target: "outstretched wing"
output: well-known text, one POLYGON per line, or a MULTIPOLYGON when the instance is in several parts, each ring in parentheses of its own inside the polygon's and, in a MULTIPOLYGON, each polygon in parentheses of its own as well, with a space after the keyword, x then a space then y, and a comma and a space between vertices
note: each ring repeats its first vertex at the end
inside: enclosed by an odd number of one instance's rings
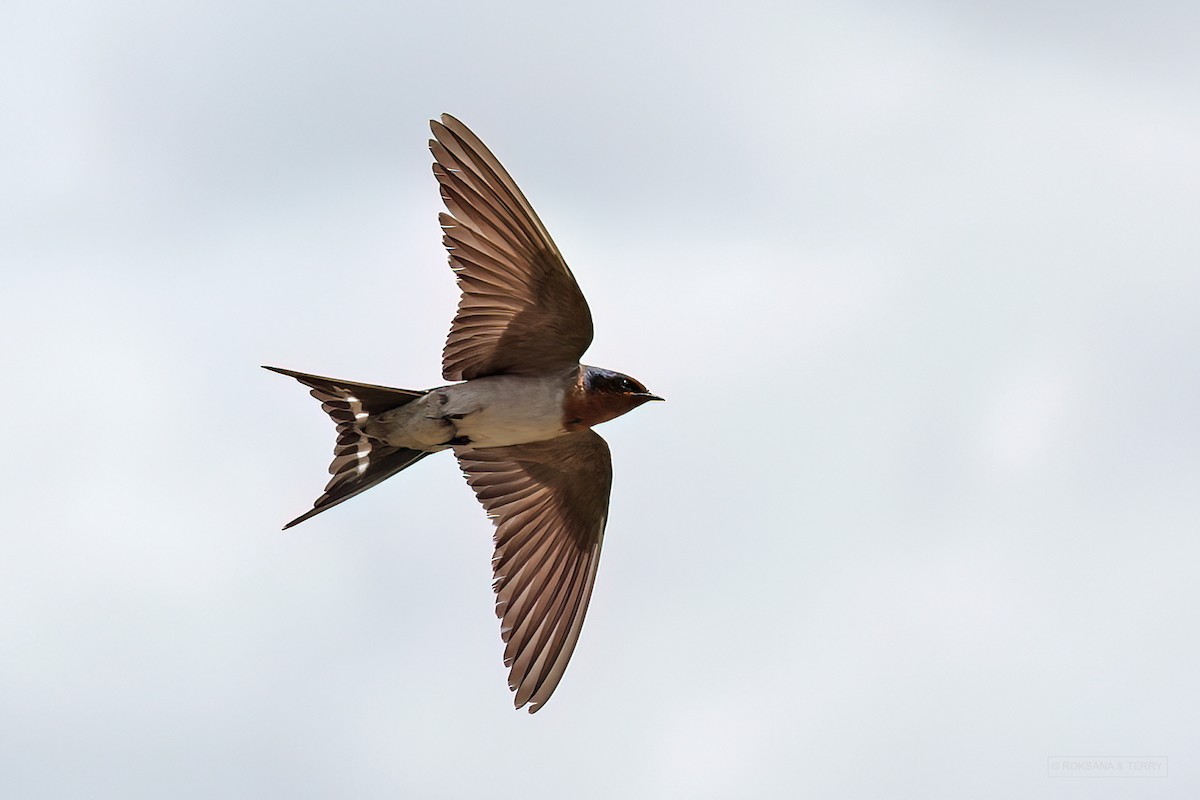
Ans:
POLYGON ((558 686, 578 639, 593 588, 607 516, 611 479, 611 460, 608 446, 600 436, 589 429, 550 440, 506 447, 457 450, 457 457, 469 483, 496 524, 494 566, 497 616, 502 620, 502 638, 506 643, 503 663, 510 668, 509 683, 517 709, 530 702, 530 714, 540 709, 558 686))
POLYGON ((590 310, 573 276, 537 214, 499 161, 467 127, 448 114, 430 123, 435 139, 429 142, 435 161, 433 169, 449 214, 439 214, 451 266, 457 272, 462 295, 443 353, 443 377, 448 380, 464 380, 498 374, 544 374, 577 364, 593 338, 590 310))

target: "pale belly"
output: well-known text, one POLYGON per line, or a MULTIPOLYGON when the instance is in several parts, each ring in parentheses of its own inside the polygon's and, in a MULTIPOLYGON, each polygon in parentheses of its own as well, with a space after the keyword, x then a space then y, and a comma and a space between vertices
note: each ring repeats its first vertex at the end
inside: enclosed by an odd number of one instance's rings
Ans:
POLYGON ((453 422, 457 436, 469 439, 471 447, 490 447, 511 445, 555 438, 566 432, 563 426, 563 387, 560 382, 537 378, 524 378, 509 376, 494 376, 436 390, 435 394, 445 397, 444 414, 453 422))
POLYGON ((475 448, 506 446, 555 438, 567 432, 563 426, 563 382, 540 378, 526 378, 510 376, 493 376, 433 390, 420 399, 394 412, 387 412, 364 426, 369 434, 396 446, 430 450, 443 448, 451 444, 475 448))

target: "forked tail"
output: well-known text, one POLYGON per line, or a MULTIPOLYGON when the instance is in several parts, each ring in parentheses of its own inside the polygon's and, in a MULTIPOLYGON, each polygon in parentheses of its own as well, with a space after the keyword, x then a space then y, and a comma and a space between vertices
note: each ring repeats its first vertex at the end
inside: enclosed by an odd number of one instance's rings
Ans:
POLYGON ((292 377, 311 388, 311 394, 322 403, 322 407, 338 427, 333 460, 329 468, 332 477, 312 509, 283 526, 285 530, 366 490, 420 460, 430 452, 389 446, 366 436, 356 424, 370 416, 402 406, 422 396, 425 392, 399 389, 327 378, 264 365, 268 370, 292 377))

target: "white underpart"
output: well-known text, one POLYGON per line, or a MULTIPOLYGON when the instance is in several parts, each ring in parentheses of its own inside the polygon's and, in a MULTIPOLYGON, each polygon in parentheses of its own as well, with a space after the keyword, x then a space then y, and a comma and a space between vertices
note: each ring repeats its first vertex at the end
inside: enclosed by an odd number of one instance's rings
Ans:
POLYGON ((506 376, 492 376, 436 390, 447 399, 442 412, 448 415, 464 415, 455 421, 457 435, 468 437, 473 448, 503 446, 552 439, 566 432, 563 426, 563 383, 552 380, 506 376))
POLYGON ((564 380, 507 376, 491 376, 433 390, 421 398, 398 409, 380 414, 364 426, 371 436, 382 439, 392 446, 426 450, 443 449, 447 441, 456 436, 470 438, 472 448, 503 446, 551 439, 564 434, 563 419, 564 380))

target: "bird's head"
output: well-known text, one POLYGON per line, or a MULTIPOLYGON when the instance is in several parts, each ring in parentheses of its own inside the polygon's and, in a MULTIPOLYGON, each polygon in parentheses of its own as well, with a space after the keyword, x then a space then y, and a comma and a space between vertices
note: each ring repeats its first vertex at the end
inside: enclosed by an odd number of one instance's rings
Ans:
POLYGON ((641 383, 628 375, 596 367, 583 366, 581 370, 579 379, 573 391, 568 394, 566 412, 567 429, 592 426, 620 416, 649 401, 662 401, 661 397, 654 395, 641 383))

